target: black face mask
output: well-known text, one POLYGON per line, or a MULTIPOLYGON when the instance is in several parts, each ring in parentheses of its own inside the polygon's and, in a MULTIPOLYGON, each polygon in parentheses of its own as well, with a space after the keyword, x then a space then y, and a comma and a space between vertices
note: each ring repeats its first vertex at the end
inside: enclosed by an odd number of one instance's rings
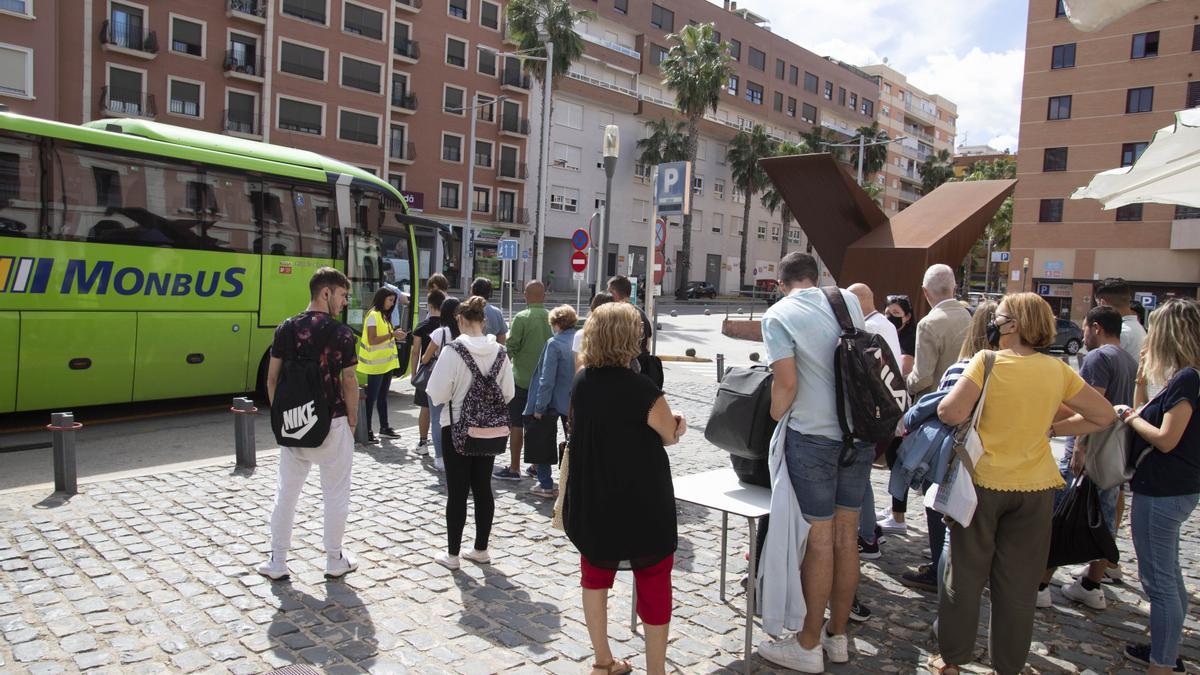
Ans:
POLYGON ((898 330, 902 329, 903 325, 903 319, 904 318, 892 315, 888 315, 888 319, 895 327, 898 330))
POLYGON ((986 335, 989 345, 998 346, 1000 341, 1001 333, 1000 327, 994 321, 988 323, 986 327, 986 335))

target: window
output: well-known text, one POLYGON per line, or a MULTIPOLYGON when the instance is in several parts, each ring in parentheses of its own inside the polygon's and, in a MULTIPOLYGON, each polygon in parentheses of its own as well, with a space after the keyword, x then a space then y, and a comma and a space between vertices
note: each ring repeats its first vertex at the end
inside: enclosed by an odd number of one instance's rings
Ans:
POLYGON ((283 130, 319 135, 323 134, 323 109, 321 105, 280 97, 278 103, 278 127, 283 130))
POLYGON ((575 171, 579 171, 581 167, 582 155, 582 148, 561 143, 555 142, 553 146, 553 153, 551 158, 552 166, 559 168, 575 171))
POLYGON ((774 111, 779 112, 783 112, 783 107, 784 97, 781 92, 774 92, 773 99, 773 107, 774 111))
POLYGON ((857 108, 857 93, 851 93, 849 97, 849 107, 852 111, 857 108))
POLYGON ((0 10, 6 11, 27 16, 31 16, 32 12, 29 0, 5 0, 0 3, 0 10))
POLYGON ((466 64, 467 42, 450 37, 446 38, 446 63, 450 65, 462 68, 466 68, 466 64))
POLYGON ((1065 7, 1064 0, 1056 0, 1055 14, 1055 18, 1061 18, 1066 16, 1066 11, 1065 7))
POLYGON ((732 187, 731 202, 739 204, 745 204, 745 193, 736 185, 732 187))
POLYGON ((802 112, 802 119, 811 124, 815 124, 817 120, 817 110, 814 106, 804 102, 802 112))
POLYGON ((477 50, 477 71, 481 74, 493 77, 497 75, 497 57, 495 52, 488 50, 477 50))
POLYGON ((847 95, 847 90, 843 87, 838 87, 838 99, 837 103, 840 107, 846 105, 847 95))
POLYGON ((781 226, 776 224, 771 224, 771 237, 772 241, 779 241, 780 237, 781 230, 781 226))
POLYGON ((468 0, 448 0, 448 15, 463 20, 469 20, 468 7, 468 0))
MULTIPOLYGON (((198 22, 178 17, 171 17, 171 51, 203 58, 204 32, 204 25, 198 22)), ((1 8, 4 3, 0 3, 1 8)))
POLYGON ((780 80, 783 80, 785 77, 786 65, 784 61, 777 58, 775 66, 775 77, 780 80))
POLYGON ((695 196, 703 196, 704 181, 703 176, 696 175, 692 177, 692 191, 695 196))
POLYGON ((441 181, 439 188, 439 205, 441 209, 456 210, 461 209, 460 202, 461 183, 446 181, 441 181))
POLYGON ((105 103, 106 109, 111 111, 139 116, 150 113, 146 107, 145 97, 144 74, 138 71, 128 70, 110 65, 108 69, 108 99, 105 103))
POLYGON ((475 186, 472 204, 472 210, 476 213, 491 213, 491 208, 490 203, 491 189, 487 187, 481 187, 475 186))
POLYGON ((1144 142, 1136 142, 1134 143, 1126 143, 1122 145, 1121 167, 1125 167, 1132 166, 1146 149, 1148 143, 1144 142))
POLYGON ((718 144, 716 147, 716 164, 723 167, 726 163, 726 159, 728 152, 727 146, 723 144, 718 144))
POLYGON ((380 81, 382 68, 380 65, 367 62, 345 56, 343 56, 341 70, 341 82, 343 86, 355 88, 374 93, 381 93, 380 81))
POLYGON ((699 232, 703 230, 703 213, 701 210, 692 208, 692 231, 699 232))
POLYGON ((674 32, 674 13, 656 4, 652 4, 651 19, 651 25, 668 33, 674 32))
POLYGON ((739 80, 738 75, 730 75, 727 85, 727 93, 735 96, 738 94, 739 80))
POLYGON ((749 80, 746 86, 746 100, 756 105, 761 105, 763 101, 763 90, 762 86, 749 80))
POLYGON ((799 70, 797 66, 789 66, 788 80, 789 84, 795 86, 798 84, 799 70))
POLYGON ((281 10, 283 14, 310 21, 321 24, 326 24, 326 0, 282 0, 281 10))
POLYGON ((374 145, 378 145, 378 134, 379 120, 377 116, 359 113, 342 109, 339 113, 339 139, 344 140, 374 145))
POLYGON ((716 199, 725 200, 725 190, 726 184, 724 179, 715 179, 713 183, 713 194, 716 199))
POLYGON ((788 97, 786 113, 789 117, 795 117, 797 109, 797 100, 793 97, 788 97))
POLYGON ((389 173, 387 178, 390 185, 400 192, 404 190, 405 174, 399 174, 389 173))
POLYGON ((832 100, 833 96, 833 83, 829 81, 826 81, 824 87, 824 97, 828 100, 832 100))
POLYGON ((722 41, 721 40, 721 35, 720 31, 713 29, 713 42, 718 45, 720 45, 722 41))
POLYGON ((550 209, 570 213, 576 213, 578 209, 579 190, 562 186, 552 186, 550 193, 550 209))
POLYGON ((325 80, 325 60, 326 54, 324 50, 309 47, 285 41, 281 41, 279 71, 317 80, 325 80))
POLYGON ((1053 120, 1070 119, 1071 115, 1071 104, 1072 96, 1062 96, 1050 97, 1048 103, 1048 107, 1047 120, 1053 120))
POLYGON ((1068 147, 1057 147, 1055 148, 1047 148, 1044 150, 1043 171, 1047 172, 1066 171, 1067 167, 1068 147))
POLYGON ((764 52, 751 46, 748 53, 748 63, 753 68, 761 71, 765 71, 765 66, 766 56, 764 52))
POLYGON ((804 78, 804 90, 808 91, 815 94, 818 93, 819 79, 816 75, 805 71, 804 78))
POLYGON ((32 80, 32 67, 33 61, 32 50, 20 47, 7 45, 0 45, 0 95, 11 95, 25 97, 33 96, 32 80))
POLYGON ((789 227, 787 233, 788 243, 800 244, 800 229, 795 227, 789 227))
POLYGON ((202 117, 202 84, 169 78, 169 112, 176 114, 194 117, 202 117))
POLYGON ((392 125, 389 128, 389 156, 396 159, 412 161, 415 154, 409 147, 407 140, 407 125, 392 125))
POLYGON ((717 212, 712 214, 710 221, 710 226, 711 232, 718 235, 722 233, 723 229, 724 214, 717 212))
POLYGON ((744 229, 742 217, 738 216, 731 216, 731 235, 742 236, 744 229))
POLYGON ((1073 68, 1075 64, 1076 43, 1071 44, 1059 45, 1053 47, 1051 69, 1073 68))
POLYGON ((1127 98, 1126 113, 1132 113, 1151 112, 1153 107, 1153 87, 1140 87, 1127 90, 1127 98))
POLYGON ((447 113, 460 116, 464 115, 465 100, 466 90, 455 86, 447 85, 444 87, 443 106, 443 111, 447 113))
POLYGON ((1139 203, 1122 206, 1117 208, 1115 218, 1119 222, 1123 222, 1142 221, 1143 212, 1143 204, 1139 203))
POLYGON ((384 17, 383 13, 363 6, 346 2, 343 11, 343 31, 376 40, 383 40, 383 27, 384 17))
POLYGON ((227 91, 225 128, 227 131, 246 134, 260 134, 259 123, 256 112, 257 108, 257 101, 255 95, 233 91, 227 91))
POLYGON ((1183 205, 1175 205, 1174 220, 1195 219, 1200 219, 1200 208, 1181 206, 1183 205))
POLYGON ((735 60, 740 60, 741 50, 741 41, 734 39, 729 40, 729 50, 731 57, 735 60))
POLYGON ((493 165, 493 145, 490 141, 476 140, 474 161, 476 166, 490 169, 493 165))
POLYGON ((668 53, 667 49, 657 44, 651 43, 650 48, 650 59, 651 65, 658 66, 666 57, 668 53))
POLYGON ((462 137, 454 134, 443 133, 442 140, 441 158, 445 161, 458 163, 462 161, 461 153, 463 140, 462 137))
POLYGON ((187 181, 185 189, 184 209, 194 214, 205 213, 217 213, 218 209, 213 186, 205 182, 198 181, 187 181))
MULTIPOLYGON (((1186 96, 1185 108, 1192 108, 1200 106, 1200 81, 1193 81, 1188 83, 1188 86, 1186 96)), ((3 73, 3 68, 0 68, 0 73, 3 73)))
POLYGON ((1060 198, 1058 199, 1044 199, 1040 200, 1039 215, 1039 222, 1062 222, 1064 200, 1060 198))
POLYGON ((874 117, 874 102, 866 99, 861 99, 861 108, 860 112, 864 115, 870 117, 874 117))
POLYGON ((497 4, 483 0, 481 3, 480 24, 485 27, 494 30, 499 30, 499 18, 500 8, 497 4))
POLYGON ((628 11, 628 0, 614 0, 614 8, 618 13, 627 15, 628 11))
POLYGON ((1200 51, 1200 24, 1196 24, 1193 28, 1193 32, 1192 51, 1200 51))
POLYGON ((1131 55, 1130 59, 1138 59, 1158 56, 1159 40, 1159 31, 1152 32, 1140 33, 1132 35, 1131 55))
POLYGON ((224 65, 227 70, 233 70, 237 72, 260 77, 264 75, 263 66, 258 54, 259 49, 257 37, 237 33, 229 32, 229 47, 224 65))
POLYGON ((766 221, 759 221, 756 231, 756 236, 758 240, 766 240, 767 225, 766 221))

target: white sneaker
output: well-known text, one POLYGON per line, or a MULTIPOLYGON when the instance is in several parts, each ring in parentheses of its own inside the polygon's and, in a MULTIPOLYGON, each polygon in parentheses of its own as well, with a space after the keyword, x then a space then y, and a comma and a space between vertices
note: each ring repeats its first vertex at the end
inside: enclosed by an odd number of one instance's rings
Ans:
POLYGON ((341 578, 347 574, 354 571, 358 568, 357 562, 348 554, 342 551, 337 558, 328 558, 325 573, 325 577, 329 579, 341 578))
POLYGON ((434 459, 434 467, 436 471, 440 472, 444 472, 444 463, 442 458, 438 457, 434 459))
POLYGON ((836 635, 831 635, 827 632, 829 624, 828 620, 822 628, 820 642, 823 649, 831 662, 836 663, 845 663, 849 661, 848 646, 848 638, 846 634, 836 635))
POLYGON ((273 556, 262 563, 256 568, 257 573, 273 581, 276 581, 289 578, 290 572, 284 561, 276 561, 273 556))
POLYGON ((491 560, 488 550, 481 550, 473 549, 461 554, 461 558, 480 564, 490 564, 491 560))
POLYGON ((885 518, 878 520, 878 525, 883 532, 894 534, 905 534, 907 530, 907 524, 904 522, 897 522, 890 512, 885 518))
POLYGON ((451 570, 458 570, 461 566, 459 556, 442 553, 434 557, 435 562, 451 570))
POLYGON ((1072 600, 1086 605, 1091 608, 1097 610, 1102 610, 1106 609, 1106 600, 1102 586, 1092 590, 1084 588, 1081 580, 1077 580, 1072 583, 1067 585, 1062 588, 1063 595, 1072 600))
POLYGON ((424 457, 432 451, 432 444, 429 439, 425 439, 419 441, 413 450, 417 456, 424 457))
POLYGON ((892 510, 889 508, 884 508, 876 513, 876 517, 877 523, 884 520, 892 517, 892 510))
POLYGON ((1050 588, 1048 585, 1047 587, 1038 591, 1037 594, 1035 606, 1038 608, 1049 608, 1053 606, 1050 588))
POLYGON ((801 646, 793 633, 785 637, 773 640, 766 640, 759 644, 758 652, 761 657, 777 665, 804 673, 824 673, 824 667, 823 654, 821 645, 811 649, 806 649, 801 646))
MULTIPOLYGON (((1103 573, 1102 583, 1115 584, 1119 584, 1123 582, 1123 570, 1119 567, 1107 567, 1103 573)), ((1085 564, 1070 571, 1071 576, 1077 579, 1087 575, 1090 570, 1090 564, 1085 564)))

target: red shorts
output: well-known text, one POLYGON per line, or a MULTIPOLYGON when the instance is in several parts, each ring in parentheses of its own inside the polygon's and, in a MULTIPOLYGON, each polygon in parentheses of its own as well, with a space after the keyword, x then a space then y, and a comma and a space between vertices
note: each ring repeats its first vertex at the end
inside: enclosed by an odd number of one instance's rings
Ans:
MULTIPOLYGON (((650 567, 633 570, 637 592, 636 599, 636 610, 643 623, 650 625, 661 625, 669 623, 672 609, 671 571, 673 566, 673 555, 669 555, 658 563, 650 567)), ((581 574, 581 584, 584 589, 612 589, 617 570, 593 567, 582 554, 580 558, 581 574)))

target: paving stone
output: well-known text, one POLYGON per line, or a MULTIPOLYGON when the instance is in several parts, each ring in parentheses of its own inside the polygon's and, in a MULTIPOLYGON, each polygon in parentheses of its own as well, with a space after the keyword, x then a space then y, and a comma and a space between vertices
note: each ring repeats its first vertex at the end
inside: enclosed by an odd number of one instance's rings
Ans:
POLYGON ((59 646, 68 653, 75 653, 87 651, 95 649, 97 645, 95 638, 92 635, 84 633, 85 634, 75 634, 64 638, 59 642, 59 646))
POLYGON ((210 663, 210 659, 203 653, 196 650, 177 653, 171 657, 171 662, 180 672, 193 672, 202 668, 210 663))
POLYGON ((25 663, 37 661, 43 658, 49 653, 50 649, 49 643, 41 640, 37 640, 15 645, 12 649, 12 653, 14 661, 25 663))
POLYGON ((100 651, 92 651, 90 652, 76 654, 73 660, 80 670, 86 670, 109 664, 113 660, 108 653, 100 651))

